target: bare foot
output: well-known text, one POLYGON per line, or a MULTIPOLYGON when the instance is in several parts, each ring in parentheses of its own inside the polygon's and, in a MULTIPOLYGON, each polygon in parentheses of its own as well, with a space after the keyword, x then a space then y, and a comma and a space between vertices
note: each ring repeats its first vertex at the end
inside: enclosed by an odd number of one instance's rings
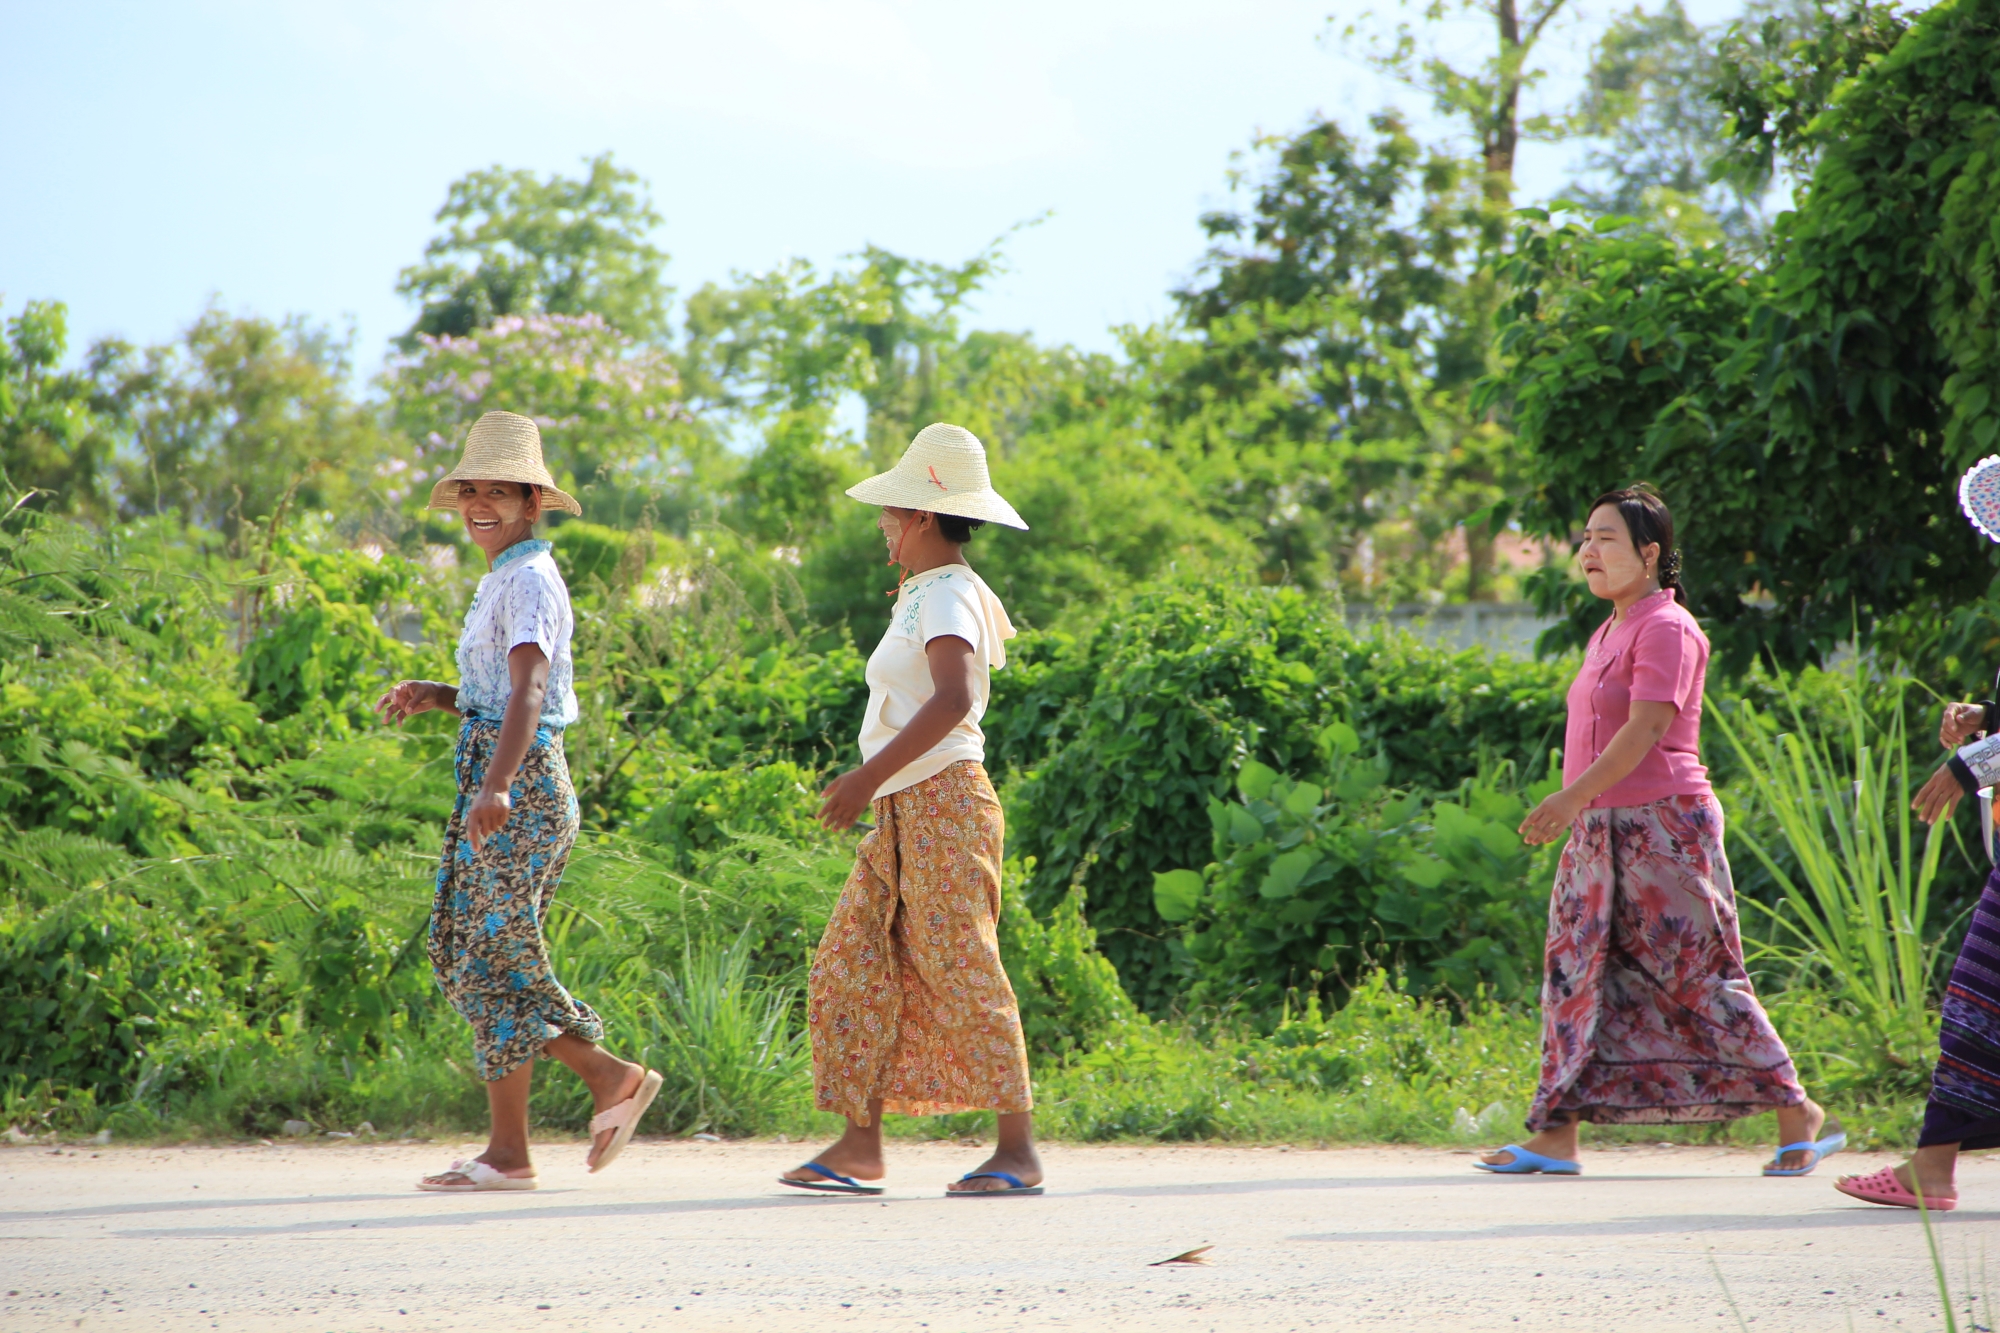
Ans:
MULTIPOLYGON (((1809 1098, 1802 1106, 1781 1108, 1777 1111, 1780 1145, 1796 1142, 1813 1142, 1819 1139, 1827 1118, 1827 1111, 1809 1098)), ((1801 1149, 1783 1153, 1776 1164, 1778 1169, 1794 1170, 1804 1167, 1809 1159, 1808 1151, 1801 1149)))
MULTIPOLYGON (((886 1173, 879 1137, 863 1133, 850 1132, 816 1155, 810 1160, 840 1175, 863 1181, 881 1180, 886 1173)), ((802 1166, 782 1173, 780 1178, 819 1184, 827 1183, 825 1176, 802 1166)))
MULTIPOLYGON (((601 1113, 629 1099, 637 1093, 645 1075, 644 1067, 635 1063, 618 1061, 607 1067, 606 1075, 585 1080, 593 1095, 595 1112, 601 1113)), ((593 1138, 591 1148, 587 1156, 587 1166, 594 1170, 599 1156, 618 1132, 614 1126, 600 1131, 593 1138)))
MULTIPOLYGON (((1564 1161, 1577 1161, 1579 1156, 1578 1125, 1572 1124, 1539 1132, 1520 1145, 1527 1151, 1542 1156, 1564 1161)), ((1503 1148, 1483 1155, 1481 1161, 1490 1166, 1509 1166, 1516 1160, 1513 1152, 1503 1148)))
MULTIPOLYGON (((1031 1144, 1023 1150, 999 1149, 974 1170, 973 1174, 1003 1172, 1018 1178, 1023 1186, 1040 1185, 1044 1179, 1042 1166, 1031 1144)), ((954 1181, 947 1184, 947 1191, 953 1193, 1005 1191, 1012 1188, 1009 1182, 986 1175, 975 1179, 954 1181)))

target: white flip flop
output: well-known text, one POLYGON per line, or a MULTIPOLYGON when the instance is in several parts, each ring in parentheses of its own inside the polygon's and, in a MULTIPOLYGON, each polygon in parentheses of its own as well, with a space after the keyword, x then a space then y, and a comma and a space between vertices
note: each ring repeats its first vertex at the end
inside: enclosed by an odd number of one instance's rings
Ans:
POLYGON ((474 1192, 535 1190, 538 1186, 534 1176, 520 1177, 510 1176, 477 1159, 454 1161, 443 1175, 458 1174, 466 1178, 467 1184, 434 1184, 428 1179, 420 1180, 417 1186, 419 1190, 431 1192, 474 1192))
POLYGON ((603 1170, 620 1154, 633 1135, 639 1121, 654 1099, 663 1083, 663 1076, 649 1069, 644 1071, 640 1085, 635 1093, 624 1101, 594 1116, 590 1123, 590 1133, 593 1140, 607 1128, 617 1131, 589 1169, 593 1173, 603 1170))

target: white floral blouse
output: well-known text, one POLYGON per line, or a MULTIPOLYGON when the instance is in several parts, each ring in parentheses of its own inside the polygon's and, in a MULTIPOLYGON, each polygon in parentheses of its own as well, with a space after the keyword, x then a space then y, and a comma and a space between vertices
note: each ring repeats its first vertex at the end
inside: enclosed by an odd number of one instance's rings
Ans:
POLYGON ((572 638, 574 621, 566 586, 546 541, 529 539, 507 548, 479 582, 455 653, 460 679, 457 702, 461 711, 500 721, 512 693, 508 657, 513 648, 530 642, 538 645, 550 664, 540 724, 563 729, 579 716, 573 686, 572 638))

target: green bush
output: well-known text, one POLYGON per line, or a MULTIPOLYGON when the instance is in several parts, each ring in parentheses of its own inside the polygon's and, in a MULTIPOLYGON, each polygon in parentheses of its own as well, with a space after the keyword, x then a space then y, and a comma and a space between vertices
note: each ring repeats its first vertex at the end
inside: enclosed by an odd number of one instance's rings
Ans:
POLYGON ((408 611, 422 616, 427 604, 420 567, 391 553, 374 560, 357 551, 316 552, 286 548, 270 594, 275 607, 243 651, 240 668, 246 694, 268 720, 276 720, 311 710, 317 723, 344 729, 369 726, 372 703, 386 686, 401 678, 434 676, 445 669, 449 643, 455 640, 433 611, 429 646, 415 647, 393 638, 381 628, 381 621, 408 611))
POLYGON ((1188 923, 1183 933, 1194 1002, 1236 1004, 1275 1023, 1290 991, 1316 992, 1337 1003, 1354 980, 1384 966, 1394 966, 1414 993, 1488 994, 1510 1002, 1532 995, 1540 980, 1537 958, 1546 914, 1548 857, 1536 858, 1514 832, 1531 801, 1558 785, 1554 775, 1524 794, 1513 791, 1511 763, 1463 782, 1452 800, 1427 801, 1423 793, 1388 787, 1389 762, 1382 756, 1363 758, 1355 729, 1337 721, 1321 733, 1327 764, 1316 781, 1293 780, 1253 760, 1237 774, 1238 801, 1210 801, 1214 858, 1202 872, 1184 869, 1155 876, 1155 906, 1164 920, 1188 923))
POLYGON ((651 530, 624 530, 568 517, 552 530, 550 541, 559 567, 577 595, 586 597, 598 588, 631 587, 640 577, 656 556, 658 542, 651 530))
POLYGON ((1177 1000, 1186 972, 1175 951, 1178 934, 1155 909, 1154 875, 1207 862, 1212 838, 1208 804, 1227 795, 1232 777, 1248 759, 1291 773, 1315 761, 1317 735, 1340 718, 1391 762, 1385 781, 1408 788, 1449 790, 1477 773, 1482 756, 1538 774, 1561 735, 1561 666, 1430 648, 1407 636, 1354 637, 1331 606, 1292 589, 1161 588, 1137 595, 1110 611, 1085 638, 1029 638, 1017 663, 996 677, 989 719, 989 764, 1008 785, 1011 853, 1037 862, 1027 899, 1043 913, 1076 881, 1086 885, 1088 916, 1128 992, 1150 1013, 1165 1013, 1177 1000))
POLYGON ((746 770, 686 769, 638 830, 643 837, 668 852, 676 870, 692 870, 702 853, 718 851, 737 834, 755 833, 802 845, 815 842, 818 780, 813 772, 783 760, 746 770))
POLYGON ((0 916, 0 1007, 10 1018, 0 1029, 0 1075, 11 1089, 42 1082, 89 1091, 103 1104, 120 1098, 131 1088, 150 1049, 175 1028, 206 1026, 228 1005, 223 983, 198 935, 146 903, 114 891, 97 890, 76 895, 39 912, 12 911, 0 916))
POLYGON ((316 907, 311 924, 296 940, 296 967, 292 969, 307 1024, 326 1035, 347 1054, 387 1047, 390 1036, 406 1023, 411 1008, 431 998, 433 984, 424 938, 427 921, 422 920, 414 934, 402 922, 388 922, 360 896, 347 891, 316 907))
POLYGON ((1009 861, 1003 891, 999 938, 1003 962, 1019 1003, 1025 1040, 1032 1060, 1041 1061, 1095 1048, 1108 1034, 1135 1020, 1136 1012, 1111 963, 1096 949, 1096 934, 1084 917, 1082 887, 1073 886, 1044 921, 1034 917, 1018 887, 1032 874, 1032 867, 1009 861))
POLYGON ((1531 1095, 1539 1068, 1539 1025, 1533 1015, 1477 997, 1462 1009, 1409 996, 1380 970, 1361 979, 1341 1009, 1326 1012, 1314 997, 1300 1010, 1281 1010, 1276 1028, 1266 1035, 1226 1020, 1212 1025, 1134 1023, 1117 1031, 1098 1049, 1038 1072, 1037 1129, 1053 1137, 1174 1141, 1189 1139, 1468 1143, 1460 1113, 1478 1110, 1494 1134, 1509 1134, 1531 1095))
POLYGON ((0 816, 20 829, 51 828, 108 839, 142 855, 176 855, 195 850, 189 808, 192 792, 160 783, 193 778, 205 762, 225 756, 250 764, 275 760, 285 741, 259 719, 256 709, 203 663, 160 664, 142 674, 130 665, 77 653, 22 663, 0 661, 0 816))
POLYGON ((654 1127, 671 1133, 741 1135, 769 1132, 795 1124, 811 1105, 811 1055, 795 986, 754 976, 750 965, 755 952, 746 935, 733 941, 690 946, 673 969, 647 969, 632 965, 616 978, 615 999, 605 1016, 618 1034, 616 1047, 664 1075, 654 1127))
MULTIPOLYGON (((1005 790, 1012 833, 1000 930, 1048 1133, 1089 1138, 1384 1138, 1453 1142, 1460 1112, 1524 1101, 1534 1076, 1532 1014, 1493 1001, 1527 991, 1546 878, 1513 841, 1517 774, 1541 773, 1560 723, 1562 664, 1526 664, 1348 632, 1332 608, 1291 589, 1161 588, 1119 600, 1077 634, 1024 634, 989 712, 990 766, 1005 790), (1206 865, 1179 894, 1158 892, 1157 874, 1206 865)), ((178 620, 146 598, 109 602, 92 623, 135 614, 147 632, 75 637, 0 663, 0 1003, 51 1021, 18 1025, 0 1052, 0 1113, 19 1125, 125 1134, 270 1135, 288 1118, 327 1128, 474 1129, 486 1114, 464 1027, 431 985, 422 939, 439 837, 454 796, 451 718, 430 715, 392 733, 367 714, 380 682, 445 651, 457 578, 419 584, 395 561, 291 551, 281 561, 248 654, 235 654, 220 587, 195 580, 178 620), (431 647, 401 645, 378 627, 417 614, 430 626, 431 647)), ((841 637, 804 638, 726 598, 701 615, 608 590, 578 611, 586 719, 568 739, 588 819, 546 929, 559 976, 607 1016, 611 1044, 674 1072, 663 1124, 736 1133, 823 1130, 808 1096, 796 992, 852 859, 853 841, 812 822, 823 765, 847 763, 865 690, 859 653, 841 637)), ((1885 1132, 1909 1119, 1910 1079, 1838 1064, 1858 1028, 1835 1002, 1812 1020, 1812 1070, 1885 1132)), ((580 1085, 553 1072, 537 1079, 530 1112, 542 1131, 581 1132, 592 1110, 580 1085)), ((1724 792, 1742 829, 1768 836, 1769 814, 1724 792)), ((1809 672, 1789 684, 1814 700, 1833 694, 1809 672)), ((1750 679, 1735 690, 1761 702, 1779 686, 1750 679)))

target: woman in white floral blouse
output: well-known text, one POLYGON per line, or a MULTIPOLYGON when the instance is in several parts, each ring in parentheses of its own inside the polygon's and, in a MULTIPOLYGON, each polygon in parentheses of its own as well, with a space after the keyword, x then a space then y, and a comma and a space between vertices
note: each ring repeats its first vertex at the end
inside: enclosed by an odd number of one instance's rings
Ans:
POLYGON ((579 828, 579 812, 562 747, 563 729, 577 717, 570 646, 573 621, 567 590, 547 543, 532 536, 545 503, 580 514, 578 502, 555 487, 543 463, 536 423, 507 412, 491 412, 473 426, 460 464, 432 491, 432 508, 455 508, 491 566, 474 595, 456 653, 462 684, 403 680, 376 704, 391 723, 435 708, 463 717, 455 759, 460 792, 446 831, 430 925, 430 955, 438 985, 473 1029, 475 1063, 488 1091, 493 1129, 485 1152, 420 1181, 419 1189, 446 1192, 535 1189, 529 1156, 527 1108, 534 1058, 556 1057, 585 1080, 597 1105, 588 1168, 601 1170, 621 1151, 662 1082, 659 1075, 602 1050, 603 1025, 596 1012, 565 989, 553 973, 540 932, 579 828))

